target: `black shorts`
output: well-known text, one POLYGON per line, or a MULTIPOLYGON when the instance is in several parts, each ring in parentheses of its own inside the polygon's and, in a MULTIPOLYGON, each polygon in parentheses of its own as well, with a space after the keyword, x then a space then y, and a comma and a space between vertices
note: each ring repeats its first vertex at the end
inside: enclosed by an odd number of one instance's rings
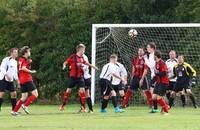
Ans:
POLYGON ((167 90, 169 90, 173 91, 175 86, 175 83, 177 82, 173 82, 171 81, 170 80, 169 85, 167 90))
POLYGON ((30 81, 23 84, 20 84, 21 88, 20 86, 21 90, 22 93, 30 92, 36 89, 36 87, 34 83, 32 82, 34 81, 30 81))
POLYGON ((100 79, 100 84, 99 82, 101 89, 101 95, 104 96, 109 96, 112 90, 114 90, 112 87, 111 82, 109 80, 105 79, 100 79))
POLYGON ((117 85, 112 85, 112 87, 115 91, 116 93, 122 90, 125 90, 125 88, 124 84, 121 83, 117 85))
MULTIPOLYGON (((139 85, 140 79, 139 77, 133 77, 133 79, 131 79, 130 84, 130 86, 132 90, 136 90, 137 91, 140 87, 139 85)), ((144 90, 148 90, 149 88, 149 86, 147 78, 145 76, 145 78, 143 82, 143 86, 142 84, 141 89, 144 90)))
POLYGON ((82 88, 86 87, 85 86, 85 83, 83 78, 78 78, 70 77, 69 86, 67 87, 72 88, 73 88, 77 86, 77 87, 82 88))
POLYGON ((5 80, 0 80, 0 92, 5 92, 6 90, 10 92, 14 92, 15 90, 15 86, 13 82, 9 82, 5 80))
POLYGON ((173 92, 174 91, 175 92, 179 92, 185 89, 185 90, 188 89, 189 89, 189 81, 185 82, 187 81, 183 82, 180 82, 178 80, 175 84, 173 92))
POLYGON ((91 85, 91 78, 87 78, 89 79, 84 79, 85 85, 85 89, 88 90, 89 89, 90 91, 91 85))
POLYGON ((166 93, 166 92, 168 85, 167 84, 159 83, 161 84, 156 84, 153 91, 153 94, 156 94, 160 96, 164 96, 166 93))

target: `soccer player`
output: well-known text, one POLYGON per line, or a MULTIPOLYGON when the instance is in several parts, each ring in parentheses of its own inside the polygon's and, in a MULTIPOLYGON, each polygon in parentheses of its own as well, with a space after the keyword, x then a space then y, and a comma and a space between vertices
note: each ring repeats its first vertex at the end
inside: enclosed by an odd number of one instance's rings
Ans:
POLYGON ((112 84, 113 88, 117 94, 118 93, 119 93, 120 99, 123 101, 125 93, 124 91, 125 87, 125 86, 127 83, 127 73, 126 69, 123 64, 122 64, 118 62, 117 61, 115 65, 117 70, 116 69, 116 74, 120 77, 122 77, 125 81, 125 85, 123 84, 121 80, 115 77, 112 78, 112 84))
POLYGON ((36 70, 32 70, 31 68, 31 64, 32 60, 31 58, 30 60, 31 50, 28 46, 25 46, 21 48, 22 57, 19 58, 19 67, 18 65, 19 73, 19 77, 21 92, 21 99, 19 100, 18 101, 14 109, 11 114, 14 116, 15 116, 19 115, 18 111, 22 105, 22 108, 26 114, 29 114, 28 108, 31 103, 36 100, 38 96, 38 92, 36 87, 34 83, 33 84, 33 79, 31 74, 37 73, 36 72, 36 70), (28 98, 28 94, 30 91, 32 95, 28 98), (22 103, 26 102, 25 103, 25 104, 22 103))
MULTIPOLYGON (((154 84, 152 84, 152 80, 155 75, 155 62, 154 58, 155 60, 154 56, 155 58, 154 54, 156 50, 156 46, 154 42, 149 42, 147 46, 147 55, 144 56, 145 62, 149 68, 151 73, 150 86, 151 93, 153 94, 154 84)), ((150 113, 155 113, 159 112, 157 105, 157 103, 154 99, 152 103, 153 103, 152 111, 151 109, 150 113)))
POLYGON ((14 81, 17 81, 17 83, 19 82, 18 79, 18 74, 17 63, 16 59, 18 56, 18 50, 17 48, 13 48, 9 50, 10 56, 4 58, 2 61, 0 68, 0 112, 1 110, 1 106, 3 101, 3 97, 6 90, 10 92, 11 102, 12 106, 12 110, 13 110, 15 106, 17 101, 16 98, 17 96, 14 84, 14 81))
MULTIPOLYGON (((99 69, 98 68, 88 63, 84 60, 83 55, 85 51, 85 47, 86 48, 84 44, 79 44, 76 48, 76 53, 72 54, 63 64, 63 70, 65 69, 67 64, 69 64, 70 68, 70 78, 69 85, 67 89, 64 93, 63 99, 63 103, 60 107, 59 109, 62 111, 64 110, 64 106, 65 106, 71 93, 73 87, 77 86, 79 87, 79 94, 81 102, 81 106, 85 106, 86 99, 85 88, 85 84, 83 76, 83 66, 84 64, 91 67, 95 69, 99 69)), ((80 112, 86 112, 85 109, 85 108, 80 109, 83 110, 80 112)))
POLYGON ((154 88, 153 93, 152 99, 155 101, 156 101, 161 105, 162 109, 161 114, 165 114, 168 113, 169 107, 165 101, 163 96, 165 96, 167 88, 169 84, 169 79, 167 74, 168 72, 166 63, 161 59, 161 52, 157 50, 156 50, 154 54, 156 63, 155 70, 155 75, 153 79, 153 83, 154 82, 156 83, 154 88))
MULTIPOLYGON (((173 50, 172 49, 169 53, 170 60, 169 58, 166 62, 166 63, 168 70, 168 76, 170 81, 169 84, 168 89, 166 95, 167 99, 168 98, 169 105, 171 108, 173 104, 174 105, 173 103, 172 105, 173 101, 171 103, 170 100, 171 94, 174 89, 174 88, 176 81, 176 79, 178 78, 174 77, 174 73, 173 70, 174 66, 178 63, 178 59, 176 57, 176 52, 173 50)), ((184 103, 185 99, 185 93, 184 95, 183 91, 180 92, 182 102, 183 104, 184 107, 185 105, 184 103)))
POLYGON ((166 96, 169 101, 171 94, 171 93, 174 88, 174 86, 176 82, 176 77, 174 77, 173 69, 174 67, 178 62, 177 58, 176 57, 176 52, 173 50, 172 49, 169 53, 169 58, 171 58, 167 60, 166 63, 168 70, 168 77, 170 81, 169 84, 168 89, 166 95, 166 96))
POLYGON ((102 102, 101 111, 102 113, 106 113, 107 111, 107 106, 109 99, 109 98, 111 94, 112 103, 114 107, 114 112, 116 113, 120 113, 124 111, 118 107, 117 104, 116 97, 116 93, 113 88, 111 84, 111 79, 114 77, 120 79, 123 83, 124 85, 125 83, 125 79, 124 81, 123 77, 118 76, 117 73, 116 65, 115 65, 117 62, 117 55, 113 54, 110 57, 110 62, 103 66, 100 76, 100 81, 101 93, 103 98, 102 102))
MULTIPOLYGON (((189 96, 193 104, 194 108, 198 108, 197 107, 194 95, 193 96, 192 90, 191 90, 194 85, 196 85, 196 72, 191 66, 191 65, 185 62, 184 61, 184 57, 185 56, 182 55, 178 56, 178 63, 174 68, 173 72, 174 72, 175 77, 177 77, 177 79, 174 89, 172 93, 172 95, 170 99, 170 105, 173 104, 174 98, 176 93, 179 92, 183 91, 184 90, 189 96)), ((185 99, 183 99, 183 105, 185 105, 185 99)))
POLYGON ((138 56, 133 59, 132 64, 132 77, 131 81, 130 86, 129 86, 123 101, 122 106, 123 108, 127 108, 126 107, 128 103, 129 98, 132 94, 133 92, 131 91, 136 90, 136 92, 139 88, 143 90, 144 94, 147 99, 148 104, 151 109, 152 107, 152 94, 151 94, 147 79, 146 74, 147 76, 148 67, 145 62, 144 57, 144 50, 143 48, 139 48, 138 51, 138 56))

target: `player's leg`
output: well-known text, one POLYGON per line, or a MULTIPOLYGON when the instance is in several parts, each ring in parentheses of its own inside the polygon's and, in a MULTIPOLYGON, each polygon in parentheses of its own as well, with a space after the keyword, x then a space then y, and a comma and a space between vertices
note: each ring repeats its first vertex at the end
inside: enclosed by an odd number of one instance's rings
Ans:
POLYGON ((67 104, 68 100, 69 97, 72 91, 72 88, 74 88, 76 84, 76 79, 71 77, 69 80, 69 84, 68 88, 64 91, 62 102, 62 104, 59 108, 60 111, 63 111, 64 110, 64 106, 67 104))
POLYGON ((91 79, 90 78, 88 79, 83 80, 85 81, 85 88, 86 100, 89 110, 88 112, 91 113, 93 112, 92 100, 91 99, 90 93, 91 79))
POLYGON ((197 108, 196 100, 190 88, 188 88, 187 87, 186 92, 189 96, 191 100, 194 107, 195 108, 197 108))
POLYGON ((114 89, 111 88, 111 95, 112 103, 114 108, 114 112, 117 113, 123 112, 124 111, 117 106, 116 91, 115 93, 114 89))
POLYGON ((3 101, 3 97, 5 92, 0 91, 0 112, 1 110, 1 109, 3 101))
POLYGON ((173 106, 175 97, 176 97, 176 92, 174 91, 172 91, 170 95, 169 102, 170 109, 172 106, 173 106))
POLYGON ((6 85, 4 80, 0 80, 0 112, 1 110, 2 105, 3 101, 3 97, 6 89, 6 86, 4 85, 6 85))
POLYGON ((10 92, 10 94, 11 100, 10 98, 11 101, 12 109, 13 111, 15 107, 17 102, 17 95, 16 91, 12 91, 14 92, 10 92))
POLYGON ((185 91, 183 89, 180 93, 180 97, 182 102, 183 109, 185 107, 186 103, 185 91))
MULTIPOLYGON (((150 110, 150 113, 155 113, 159 112, 157 103, 157 99, 153 99, 153 96, 152 98, 152 110, 150 110)), ((151 82, 152 82, 151 80, 150 85, 150 91, 152 95, 153 95, 155 87, 154 86, 151 82)))
POLYGON ((147 79, 145 77, 145 79, 142 86, 141 87, 141 88, 143 91, 145 97, 146 97, 149 108, 152 108, 152 94, 149 87, 147 79))
POLYGON ((82 108, 81 107, 81 112, 86 112, 85 107, 86 99, 85 86, 85 82, 83 78, 78 78, 77 80, 77 84, 79 88, 79 93, 80 101, 82 108))
POLYGON ((152 113, 158 113, 159 112, 157 104, 158 103, 157 96, 160 92, 159 87, 159 85, 157 85, 153 88, 150 89, 153 90, 152 99, 152 104, 153 106, 151 111, 149 112, 152 113))
POLYGON ((89 110, 88 112, 91 113, 93 112, 92 99, 91 101, 90 90, 88 89, 86 89, 86 100, 89 110))
POLYGON ((163 114, 168 113, 169 107, 167 103, 165 101, 163 97, 166 93, 167 86, 164 84, 161 83, 155 87, 154 90, 153 99, 156 99, 158 103, 159 103, 162 108, 161 114, 162 113, 163 114))
POLYGON ((129 101, 129 99, 132 95, 133 94, 133 90, 137 90, 139 87, 139 79, 138 79, 135 77, 133 77, 130 82, 130 86, 128 86, 128 88, 124 97, 124 99, 122 103, 122 108, 126 108, 129 101))
POLYGON ((107 108, 106 110, 108 104, 110 92, 110 90, 108 86, 109 86, 109 81, 105 79, 100 79, 100 83, 99 81, 101 89, 102 100, 102 103, 100 112, 105 113, 107 112, 107 108))
POLYGON ((13 82, 8 82, 7 85, 8 83, 7 88, 7 89, 10 93, 10 99, 12 107, 12 111, 13 111, 16 105, 17 101, 17 95, 14 84, 13 82))
POLYGON ((15 116, 19 115, 18 111, 22 105, 25 100, 26 100, 28 96, 28 92, 23 92, 24 89, 23 88, 20 100, 17 101, 19 102, 17 102, 15 107, 13 111, 10 113, 14 116, 15 116))

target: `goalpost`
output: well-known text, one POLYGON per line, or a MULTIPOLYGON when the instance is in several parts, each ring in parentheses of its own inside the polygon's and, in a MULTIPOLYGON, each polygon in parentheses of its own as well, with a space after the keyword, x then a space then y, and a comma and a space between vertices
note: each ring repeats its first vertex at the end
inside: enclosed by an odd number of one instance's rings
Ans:
MULTIPOLYGON (((196 70, 197 74, 200 69, 200 23, 193 24, 189 23, 187 24, 92 24, 92 64, 94 64, 100 69, 97 71, 93 70, 91 71, 92 77, 91 94, 93 105, 95 101, 100 99, 100 89, 98 83, 100 72, 104 64, 108 62, 110 54, 115 53, 119 56, 119 61, 124 64, 130 76, 131 69, 131 63, 133 56, 137 55, 137 47, 146 47, 147 43, 151 41, 156 43, 157 48, 162 52, 164 61, 168 59, 168 52, 173 49, 173 50, 177 51, 177 54, 184 54, 186 62, 190 63, 196 70), (130 38, 128 35, 128 31, 133 28, 137 30, 138 34, 137 38, 130 38)), ((200 87, 198 84, 193 90, 197 98, 200 99, 200 87)), ((133 98, 137 102, 141 102, 145 99, 138 96, 133 98)))

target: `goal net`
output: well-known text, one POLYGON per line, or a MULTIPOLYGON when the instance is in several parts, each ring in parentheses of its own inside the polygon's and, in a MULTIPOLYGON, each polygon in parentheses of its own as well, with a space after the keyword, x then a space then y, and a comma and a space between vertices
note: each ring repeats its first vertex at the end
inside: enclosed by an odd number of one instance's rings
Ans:
MULTIPOLYGON (((104 64, 105 64, 109 61, 109 57, 112 53, 116 53, 119 57, 119 61, 125 66, 127 70, 129 75, 130 80, 131 68, 132 70, 131 64, 132 58, 137 55, 137 49, 140 47, 146 47, 148 42, 155 42, 158 49, 161 50, 163 59, 165 60, 169 59, 168 54, 170 50, 175 50, 179 56, 179 54, 183 54, 185 57, 185 61, 191 64, 196 70, 198 75, 200 68, 200 24, 93 24, 92 35, 92 63, 99 67, 99 71, 92 70, 92 88, 91 88, 93 103, 96 99, 97 102, 100 101, 101 94, 100 96, 99 78, 100 72, 104 64), (135 38, 130 38, 127 32, 131 29, 136 29, 139 35, 135 38)), ((134 93, 134 95, 130 101, 131 104, 136 105, 142 105, 145 103, 145 99, 140 91, 134 93)), ((198 101, 200 101, 200 85, 196 85, 193 91, 198 101)), ((187 103, 190 104, 190 100, 188 100, 187 103)), ((199 79, 199 77, 196 78, 199 79)))

